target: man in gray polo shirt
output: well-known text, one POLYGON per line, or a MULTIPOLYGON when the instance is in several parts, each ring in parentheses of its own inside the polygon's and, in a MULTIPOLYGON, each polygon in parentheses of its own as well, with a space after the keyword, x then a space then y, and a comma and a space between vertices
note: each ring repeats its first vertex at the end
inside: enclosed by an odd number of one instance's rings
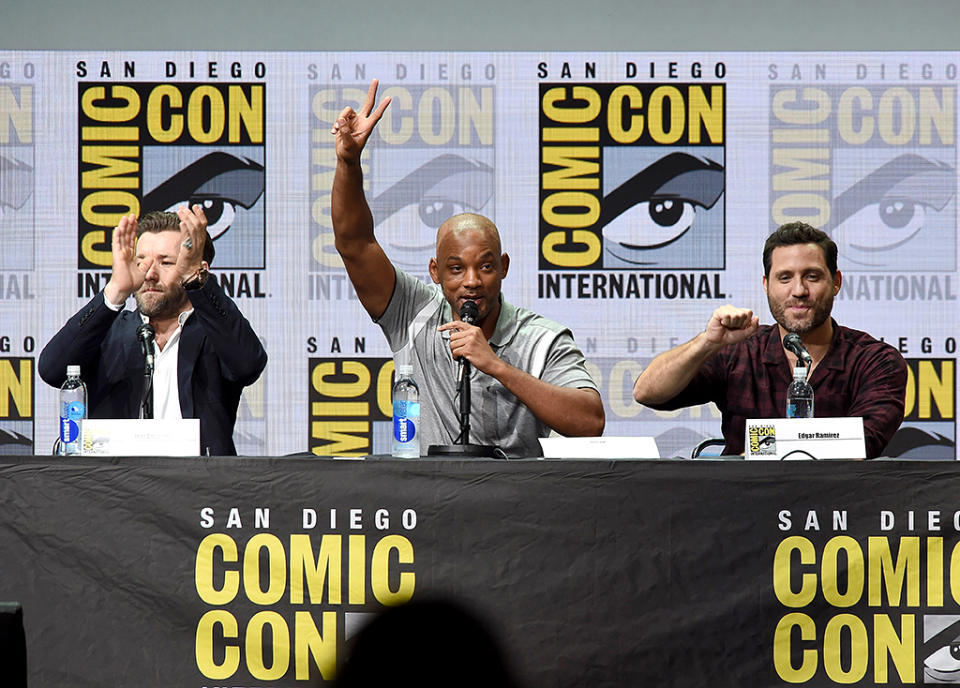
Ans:
POLYGON ((501 250, 499 233, 491 220, 475 214, 454 215, 439 227, 435 257, 429 261, 430 275, 437 286, 428 286, 393 265, 374 236, 373 219, 364 194, 360 158, 364 145, 391 100, 387 98, 374 109, 377 85, 374 79, 359 114, 349 107, 342 111, 331 132, 336 136, 337 164, 332 195, 332 218, 336 245, 361 303, 383 330, 394 353, 411 359, 422 396, 421 446, 454 444, 459 432, 456 395, 457 358, 465 357, 475 369, 471 381, 471 443, 498 446, 510 456, 540 456, 539 438, 553 430, 567 436, 597 436, 604 430, 603 401, 568 328, 504 301, 499 288, 509 268, 509 256, 501 250), (480 313, 475 326, 459 321, 460 309, 465 301, 474 301, 480 313))

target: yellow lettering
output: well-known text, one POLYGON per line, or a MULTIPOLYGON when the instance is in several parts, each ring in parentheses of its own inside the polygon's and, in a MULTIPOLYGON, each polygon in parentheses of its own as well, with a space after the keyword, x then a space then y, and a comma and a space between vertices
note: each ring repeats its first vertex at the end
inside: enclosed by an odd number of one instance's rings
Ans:
POLYGON ((231 602, 236 596, 239 590, 239 572, 228 570, 224 571, 223 585, 218 590, 214 585, 214 557, 216 550, 221 553, 220 564, 238 561, 238 553, 235 541, 226 534, 216 533, 207 536, 203 539, 198 547, 195 565, 195 586, 200 599, 210 605, 222 605, 231 602))
POLYGON ((874 615, 874 684, 888 684, 888 656, 893 662, 899 676, 900 682, 904 684, 915 684, 915 651, 916 641, 915 634, 916 626, 914 614, 905 614, 900 616, 900 632, 896 632, 891 621, 887 615, 874 615))
POLYGON ((816 627, 812 619, 805 614, 797 613, 789 613, 779 621, 775 630, 773 651, 775 669, 779 677, 788 683, 803 683, 812 679, 817 669, 817 651, 810 649, 804 649, 801 654, 801 665, 795 669, 791 663, 791 635, 794 628, 799 628, 801 640, 806 641, 812 641, 816 639, 816 627))
POLYGON ((138 146, 81 146, 81 162, 99 166, 92 170, 84 171, 81 178, 81 186, 85 189, 137 189, 139 185, 139 178, 137 174, 140 168, 139 159, 140 150, 138 146))
POLYGON ((157 141, 163 143, 173 142, 181 136, 184 126, 184 117, 180 114, 171 112, 169 116, 169 124, 165 129, 162 120, 167 111, 178 110, 183 107, 183 96, 179 89, 169 83, 158 86, 152 90, 148 98, 147 111, 147 128, 152 138, 157 141))
POLYGON ((214 143, 222 137, 225 126, 226 117, 223 96, 219 90, 212 86, 198 86, 190 95, 187 112, 187 118, 188 130, 192 138, 199 143, 214 143), (204 115, 205 111, 209 113, 209 127, 204 129, 204 115))
POLYGON ((329 681, 333 679, 336 668, 337 649, 336 645, 337 631, 336 612, 326 611, 322 613, 323 634, 319 634, 311 614, 305 611, 296 611, 295 616, 295 676, 297 681, 305 681, 309 679, 310 658, 312 657, 324 680, 329 681))
POLYGON ((830 604, 837 607, 848 607, 858 603, 863 593, 865 571, 863 553, 858 542, 854 538, 847 536, 838 536, 830 539, 825 545, 822 556, 821 584, 825 600, 830 604), (844 552, 846 561, 846 593, 840 593, 840 577, 839 556, 840 552, 844 552))
POLYGON ((594 233, 584 230, 570 231, 570 239, 573 246, 582 246, 581 250, 557 250, 558 245, 568 247, 572 245, 567 243, 567 233, 562 231, 549 232, 543 241, 542 249, 544 257, 554 265, 562 267, 582 267, 592 264, 600 258, 602 248, 600 238, 594 233))
POLYGON ((264 89, 262 85, 252 85, 249 101, 243 88, 238 85, 231 85, 228 90, 229 113, 228 136, 229 143, 239 143, 241 139, 241 127, 246 131, 251 143, 264 143, 264 106, 263 99, 264 89))
POLYGON ((806 538, 799 536, 791 536, 784 539, 778 546, 774 557, 773 576, 773 584, 776 597, 786 607, 798 608, 803 607, 811 603, 815 597, 817 585, 815 573, 802 573, 800 590, 794 591, 791 587, 791 559, 795 550, 799 555, 801 565, 814 565, 816 561, 816 554, 812 543, 806 538))
POLYGON ((390 575, 390 551, 397 551, 398 564, 412 564, 414 560, 414 553, 413 546, 407 538, 400 535, 388 535, 379 540, 374 548, 371 563, 371 586, 373 594, 377 601, 384 605, 390 606, 402 604, 410 600, 413 596, 415 584, 415 574, 411 571, 400 571, 397 590, 391 590, 389 586, 390 575))
POLYGON ((111 99, 122 101, 123 104, 117 106, 105 107, 95 104, 106 99, 106 89, 102 87, 93 87, 86 90, 81 97, 81 108, 84 114, 94 121, 101 122, 124 122, 134 119, 140 111, 140 97, 136 90, 129 86, 115 85, 110 87, 110 95, 111 99))
POLYGON ((14 368, 14 361, 9 359, 0 359, 0 418, 11 418, 28 419, 33 417, 31 402, 33 395, 33 378, 32 361, 28 359, 19 359, 19 376, 14 368), (16 408, 16 413, 11 415, 11 401, 16 408))
POLYGON ((239 636, 237 620, 226 610, 212 610, 205 613, 198 622, 195 644, 195 653, 197 666, 202 675, 207 678, 216 680, 229 678, 235 674, 239 667, 240 659, 239 647, 235 644, 222 643, 224 647, 224 658, 222 664, 217 664, 214 659, 214 647, 219 646, 214 637, 216 626, 222 628, 222 639, 237 639, 239 636))
POLYGON ((905 584, 907 589, 906 604, 915 607, 920 605, 920 544, 919 537, 911 536, 900 538, 897 559, 894 563, 890 549, 889 540, 885 537, 868 537, 868 552, 870 572, 869 579, 868 601, 871 606, 879 606, 883 603, 881 597, 881 582, 885 582, 887 603, 893 606, 901 605, 901 595, 905 584))
POLYGON ((568 147, 549 147, 543 149, 543 164, 556 166, 561 169, 547 171, 543 174, 542 189, 599 189, 599 173, 600 167, 598 161, 600 153, 599 147, 586 147, 570 146, 568 147))
POLYGON ((283 596, 287 572, 285 553, 283 545, 278 537, 270 533, 260 533, 250 538, 244 550, 243 569, 243 584, 248 599, 255 604, 262 605, 269 605, 278 602, 283 596), (267 589, 263 591, 261 584, 260 550, 266 549, 269 575, 267 589))
POLYGON ((245 633, 245 643, 247 667, 253 677, 259 680, 277 680, 283 677, 289 668, 290 648, 289 628, 281 615, 273 611, 260 611, 251 618, 245 633), (266 626, 270 626, 270 638, 268 644, 272 649, 273 666, 267 667, 264 663, 264 630, 266 626))
POLYGON ((861 680, 866 674, 870 654, 866 627, 859 618, 851 614, 840 614, 830 619, 825 629, 823 659, 827 676, 833 681, 843 684, 854 683, 861 680), (851 646, 849 655, 850 667, 846 670, 842 667, 841 654, 841 646, 844 630, 849 633, 851 646))
POLYGON ((18 96, 14 94, 14 88, 4 85, 0 90, 0 115, 9 120, 9 127, 6 121, 0 121, 0 144, 7 144, 11 142, 10 132, 11 128, 16 134, 16 142, 23 144, 33 143, 32 129, 33 115, 33 86, 21 86, 18 90, 18 96))
POLYGON ((569 124, 579 124, 589 122, 595 119, 601 111, 602 103, 598 93, 594 89, 583 86, 577 86, 572 88, 572 98, 583 103, 582 107, 558 107, 557 103, 567 101, 567 87, 551 88, 544 93, 542 104, 543 112, 551 121, 569 124))
POLYGON ((334 534, 322 535, 320 549, 315 560, 310 536, 306 534, 291 534, 290 539, 290 600, 292 604, 302 604, 304 600, 304 582, 309 593, 309 603, 315 605, 323 602, 325 585, 329 586, 326 599, 332 604, 341 604, 341 573, 342 561, 341 556, 342 536, 334 534))

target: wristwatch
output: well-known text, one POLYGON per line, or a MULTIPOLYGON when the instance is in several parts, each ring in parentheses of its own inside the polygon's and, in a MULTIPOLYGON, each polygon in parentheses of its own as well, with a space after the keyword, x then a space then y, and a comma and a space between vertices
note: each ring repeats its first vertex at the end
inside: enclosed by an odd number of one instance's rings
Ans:
POLYGON ((203 286, 209 274, 208 270, 204 268, 200 268, 196 274, 189 279, 183 282, 182 286, 185 291, 198 290, 203 286))

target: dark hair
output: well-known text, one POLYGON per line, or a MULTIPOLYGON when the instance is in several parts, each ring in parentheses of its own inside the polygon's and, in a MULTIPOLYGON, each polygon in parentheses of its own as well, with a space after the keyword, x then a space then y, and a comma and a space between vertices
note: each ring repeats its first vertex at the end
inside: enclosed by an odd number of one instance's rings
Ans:
POLYGON ((764 276, 769 277, 771 266, 773 250, 778 247, 811 243, 820 247, 824 254, 825 262, 832 278, 837 273, 837 245, 826 233, 803 222, 797 221, 782 225, 769 236, 764 244, 763 259, 764 276))
POLYGON ((486 622, 460 602, 437 598, 428 598, 385 609, 357 633, 348 644, 348 657, 339 671, 335 683, 336 688, 376 688, 384 686, 427 688, 518 688, 518 684, 500 642, 486 622))
MULTIPOLYGON (((165 231, 180 231, 180 219, 176 213, 160 211, 151 211, 141 217, 138 221, 137 234, 138 239, 143 233, 157 233, 165 231)), ((215 254, 215 249, 208 231, 204 229, 205 237, 203 254, 202 258, 208 265, 212 265, 215 254)))

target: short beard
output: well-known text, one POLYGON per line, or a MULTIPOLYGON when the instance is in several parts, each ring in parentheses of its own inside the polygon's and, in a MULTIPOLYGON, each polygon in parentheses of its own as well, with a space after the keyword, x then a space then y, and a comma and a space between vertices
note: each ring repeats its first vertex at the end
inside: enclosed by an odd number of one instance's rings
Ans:
POLYGON ((135 295, 135 299, 140 313, 149 318, 168 318, 178 316, 186 299, 185 293, 181 288, 177 291, 168 294, 164 294, 151 306, 145 303, 139 290, 135 295))
POLYGON ((788 322, 785 314, 786 308, 775 303, 768 294, 768 303, 771 313, 776 321, 784 330, 795 333, 802 336, 818 328, 831 316, 834 297, 831 292, 824 303, 813 303, 812 316, 808 324, 795 325, 791 326, 788 322))

